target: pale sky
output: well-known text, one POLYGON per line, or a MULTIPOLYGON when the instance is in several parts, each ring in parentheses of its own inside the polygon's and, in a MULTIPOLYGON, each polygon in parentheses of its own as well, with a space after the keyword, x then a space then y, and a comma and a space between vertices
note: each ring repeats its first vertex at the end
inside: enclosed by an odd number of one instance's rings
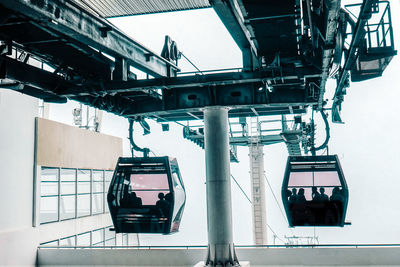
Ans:
MULTIPOLYGON (((397 226, 400 219, 400 181, 397 172, 400 161, 400 152, 398 103, 400 98, 400 59, 395 57, 381 78, 359 83, 352 83, 345 97, 342 114, 345 124, 331 124, 331 139, 329 145, 329 154, 338 154, 342 165, 349 188, 349 202, 346 221, 351 221, 353 225, 342 228, 315 228, 315 232, 321 243, 400 243, 400 230, 397 226)), ((177 43, 180 50, 202 70, 241 67, 242 60, 240 51, 212 8, 197 10, 111 19, 113 23, 133 38, 156 52, 161 53, 165 35, 170 35, 177 43)), ((136 128, 135 139, 139 145, 149 147, 158 155, 168 155, 178 159, 187 194, 187 201, 179 233, 168 236, 141 235, 141 245, 207 245, 204 151, 193 143, 183 138, 181 127, 171 124, 170 132, 162 132, 160 125, 151 122, 152 134, 142 137, 140 128, 136 128)), ((234 236, 234 243, 243 245, 252 244, 251 205, 232 181, 234 236)), ((282 208, 280 193, 284 169, 288 153, 285 144, 281 144, 264 147, 265 171, 282 208)), ((267 222, 280 238, 285 240, 284 235, 311 236, 315 233, 313 228, 289 228, 267 185, 266 189, 267 203, 267 222)), ((248 148, 242 146, 239 150, 239 164, 231 163, 231 172, 250 197, 250 185, 248 148)), ((124 138, 125 154, 129 155, 127 120, 107 113, 103 119, 103 132, 124 138)), ((52 105, 50 118, 72 124, 72 109, 78 105, 72 101, 65 105, 52 105)), ((391 1, 395 42, 398 50, 400 41, 399 1, 391 1)), ((325 98, 332 98, 335 81, 330 79, 325 98)), ((179 65, 183 71, 195 70, 181 58, 179 65)), ((273 245, 273 233, 268 229, 268 243, 273 245)), ((317 128, 323 137, 323 124, 319 123, 317 128)), ((277 239, 276 244, 283 243, 277 239)))

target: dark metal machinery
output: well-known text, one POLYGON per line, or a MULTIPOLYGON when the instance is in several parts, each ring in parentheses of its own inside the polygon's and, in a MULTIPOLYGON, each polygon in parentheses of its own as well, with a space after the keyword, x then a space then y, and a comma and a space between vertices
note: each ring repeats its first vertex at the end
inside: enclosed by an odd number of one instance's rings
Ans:
POLYGON ((337 73, 338 83, 332 108, 334 121, 339 121, 339 112, 350 70, 352 79, 356 81, 379 76, 395 54, 389 4, 385 1, 366 0, 360 5, 359 14, 354 16, 346 9, 340 9, 340 0, 318 1, 305 0, 263 1, 210 1, 213 7, 243 52, 243 69, 239 72, 208 73, 179 77, 179 69, 173 61, 163 58, 122 33, 105 19, 100 17, 90 9, 72 0, 66 1, 48 0, 42 1, 0 0, 1 13, 0 30, 0 77, 2 86, 52 102, 64 102, 69 98, 129 118, 140 116, 165 121, 203 119, 201 108, 209 106, 231 106, 230 117, 238 117, 305 113, 307 105, 321 110, 324 103, 325 85, 327 78, 337 73), (134 68, 144 71, 156 79, 136 80, 134 68), (383 18, 376 22, 369 21, 379 15, 383 18), (346 45, 347 37, 352 37, 350 45, 346 45))

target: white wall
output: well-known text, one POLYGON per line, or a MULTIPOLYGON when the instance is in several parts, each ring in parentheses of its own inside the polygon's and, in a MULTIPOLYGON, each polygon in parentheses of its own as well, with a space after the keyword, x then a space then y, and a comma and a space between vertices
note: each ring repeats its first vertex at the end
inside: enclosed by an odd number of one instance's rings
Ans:
POLYGON ((33 223, 34 159, 35 118, 38 114, 38 99, 0 88, 0 266, 16 265, 21 266, 32 266, 36 264, 37 247, 41 243, 107 226, 112 224, 109 214, 104 214, 56 223, 47 224, 36 227, 32 227, 33 223))
POLYGON ((0 226, 1 231, 15 229, 30 227, 32 225, 33 185, 33 181, 32 177, 34 162, 34 119, 38 111, 38 99, 7 90, 0 90, 0 188, 1 192, 0 197, 0 226))
POLYGON ((38 100, 34 98, 12 91, 0 89, 0 265, 19 264, 30 264, 34 263, 36 252, 32 248, 36 234, 30 231, 32 229, 33 185, 34 149, 34 119, 38 112, 38 100))

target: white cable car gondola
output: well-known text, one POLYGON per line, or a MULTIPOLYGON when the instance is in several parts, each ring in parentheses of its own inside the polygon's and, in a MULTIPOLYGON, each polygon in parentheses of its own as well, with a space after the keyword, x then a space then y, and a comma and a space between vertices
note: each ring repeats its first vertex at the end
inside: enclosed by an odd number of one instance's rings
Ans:
POLYGON ((107 199, 114 226, 116 233, 157 233, 168 234, 178 231, 186 199, 185 190, 176 159, 165 157, 133 157, 125 158, 121 157, 118 161, 109 189, 107 199))
POLYGON ((303 226, 338 226, 343 227, 345 224, 345 218, 348 201, 348 189, 337 155, 329 156, 289 156, 288 159, 282 187, 282 199, 290 227, 303 226))

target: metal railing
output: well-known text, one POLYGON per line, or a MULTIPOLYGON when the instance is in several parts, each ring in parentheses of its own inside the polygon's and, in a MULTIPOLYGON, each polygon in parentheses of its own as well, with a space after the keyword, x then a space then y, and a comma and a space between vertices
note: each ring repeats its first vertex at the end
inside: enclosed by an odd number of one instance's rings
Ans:
MULTIPOLYGON (((373 248, 396 247, 400 247, 400 244, 295 244, 297 245, 290 244, 284 245, 236 245, 235 248, 251 249, 254 248, 368 248, 375 247, 373 248)), ((147 246, 91 246, 39 246, 38 249, 137 249, 141 250, 164 249, 207 249, 207 245, 174 245, 170 246, 152 245, 147 246)))

